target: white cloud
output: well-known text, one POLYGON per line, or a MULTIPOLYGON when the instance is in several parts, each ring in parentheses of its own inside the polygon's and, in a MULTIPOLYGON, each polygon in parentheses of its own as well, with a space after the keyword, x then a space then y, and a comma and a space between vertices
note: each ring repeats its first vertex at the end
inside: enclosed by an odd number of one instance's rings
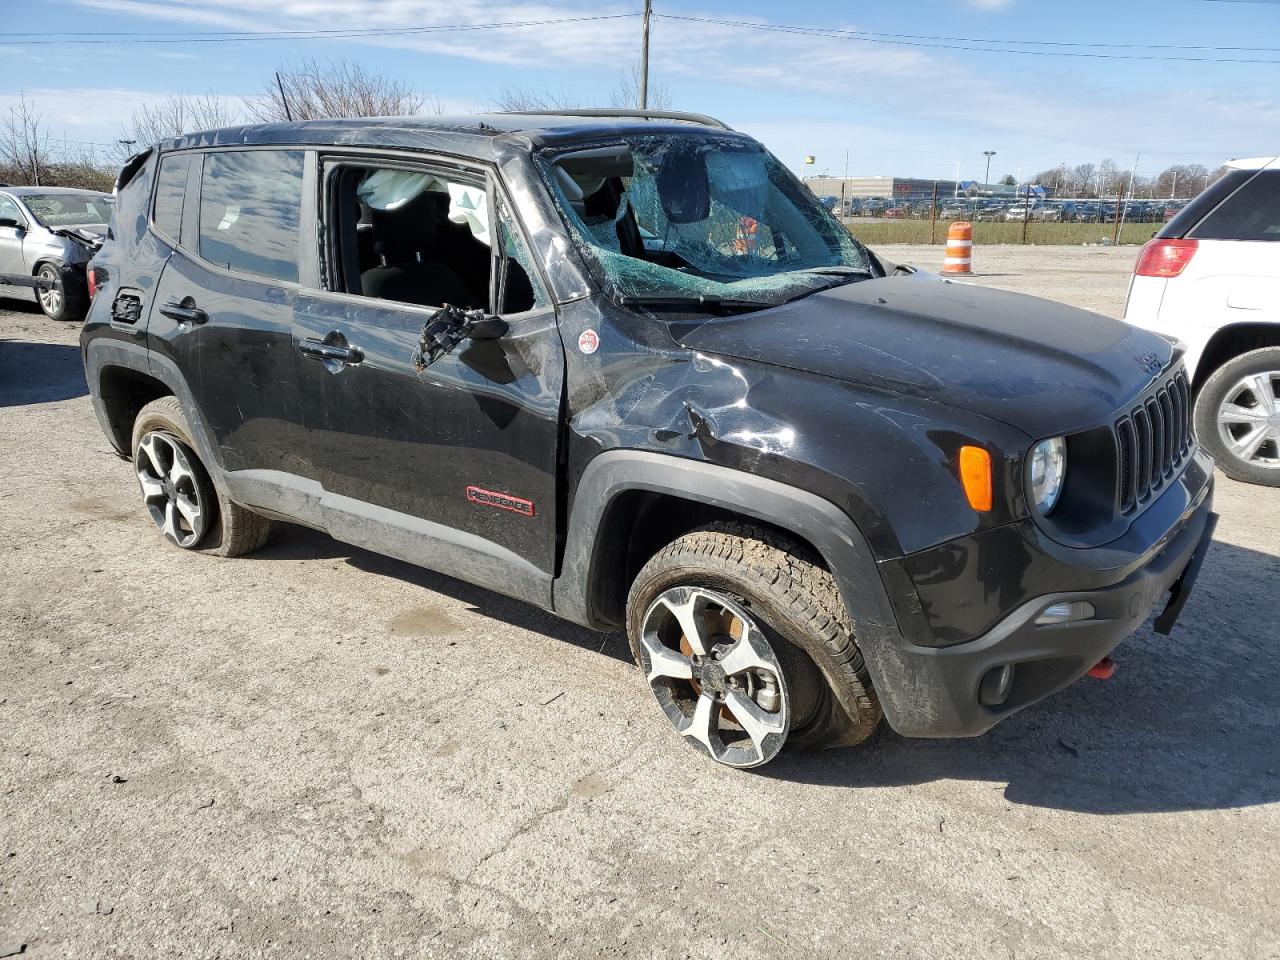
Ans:
POLYGON ((999 10, 1012 6, 1015 0, 964 0, 965 5, 973 8, 990 11, 999 10))
MULTIPOLYGON (((773 131, 780 154, 791 140, 810 144, 809 151, 852 142, 879 147, 881 159, 912 150, 921 167, 933 165, 940 176, 954 173, 954 160, 991 147, 1013 169, 1112 156, 1123 164, 1141 150, 1147 162, 1173 162, 1193 155, 1207 162, 1216 154, 1265 152, 1267 142, 1280 140, 1280 108, 1260 97, 1253 103, 1232 90, 1215 91, 1202 80, 1187 80, 1184 91, 1162 88, 1154 72, 1148 88, 1108 85, 1105 72, 1077 70, 1075 62, 992 54, 953 54, 917 48, 657 18, 654 25, 654 78, 675 88, 680 106, 698 110, 700 85, 729 91, 736 108, 724 119, 747 128, 773 131), (795 120, 756 115, 751 104, 754 92, 794 93, 795 120)), ((278 0, 269 6, 255 0, 76 0, 81 6, 145 17, 172 30, 283 30, 411 28, 425 24, 475 24, 634 13, 635 4, 588 6, 588 0, 518 0, 497 8, 488 0, 278 0)), ((369 37, 311 45, 321 55, 360 57, 358 48, 392 47, 517 67, 522 83, 533 89, 560 88, 590 95, 606 77, 636 61, 639 19, 631 17, 537 26, 369 37)), ((114 99, 48 90, 46 115, 75 129, 91 129, 87 108, 115 115, 110 123, 97 122, 98 135, 111 140, 139 99, 162 96, 123 91, 114 99)), ((483 108, 496 90, 432 90, 429 82, 409 77, 427 92, 451 97, 462 112, 483 108)), ((216 46, 195 43, 162 49, 172 54, 205 55, 216 46)), ((1012 0, 963 0, 992 10, 1012 0)))

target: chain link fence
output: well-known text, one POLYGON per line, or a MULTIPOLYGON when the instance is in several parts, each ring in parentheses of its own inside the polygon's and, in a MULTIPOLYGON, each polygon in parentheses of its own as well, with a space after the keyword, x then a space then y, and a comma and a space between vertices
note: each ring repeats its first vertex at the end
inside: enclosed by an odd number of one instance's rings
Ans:
POLYGON ((974 244, 1143 244, 1189 202, 1185 199, 1156 200, 1117 196, 1061 200, 1030 191, 1021 195, 1009 193, 1000 196, 930 195, 819 197, 860 240, 867 243, 945 243, 949 223, 960 221, 972 222, 974 244))

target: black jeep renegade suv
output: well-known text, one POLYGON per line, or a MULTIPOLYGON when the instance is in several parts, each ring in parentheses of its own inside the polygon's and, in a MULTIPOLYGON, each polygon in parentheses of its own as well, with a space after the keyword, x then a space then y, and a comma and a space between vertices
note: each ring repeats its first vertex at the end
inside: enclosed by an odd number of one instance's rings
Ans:
POLYGON ((81 339, 96 414, 116 450, 133 461, 147 512, 176 546, 234 556, 264 544, 272 519, 289 521, 523 599, 596 630, 625 629, 646 681, 677 732, 711 758, 737 767, 766 763, 785 744, 857 743, 882 719, 905 736, 972 736, 1093 669, 1159 605, 1166 633, 1185 599, 1212 533, 1212 466, 1188 430, 1189 387, 1175 345, 1122 323, 1046 301, 964 285, 886 263, 858 243, 778 161, 753 140, 698 115, 586 111, 573 114, 321 121, 226 129, 164 142, 124 166, 108 241, 91 266, 97 293, 81 339))

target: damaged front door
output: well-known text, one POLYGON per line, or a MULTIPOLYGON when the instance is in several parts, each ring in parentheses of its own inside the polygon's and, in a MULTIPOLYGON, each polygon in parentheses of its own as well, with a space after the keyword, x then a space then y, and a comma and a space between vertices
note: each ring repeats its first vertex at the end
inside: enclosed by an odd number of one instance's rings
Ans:
POLYGON ((501 210, 483 174, 361 159, 331 159, 324 165, 324 240, 328 291, 300 297, 295 314, 295 342, 308 457, 322 486, 325 521, 332 535, 485 583, 487 568, 495 588, 543 603, 553 570, 556 522, 556 473, 564 360, 554 311, 512 218, 501 210))

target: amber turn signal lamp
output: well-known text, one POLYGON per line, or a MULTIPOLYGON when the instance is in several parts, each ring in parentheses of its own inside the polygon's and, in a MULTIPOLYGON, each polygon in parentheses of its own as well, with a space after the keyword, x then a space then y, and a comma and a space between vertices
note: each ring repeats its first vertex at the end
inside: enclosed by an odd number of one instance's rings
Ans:
POLYGON ((960 448, 959 467, 960 477, 970 506, 977 512, 989 512, 993 505, 993 487, 991 461, 988 451, 980 447, 965 445, 960 448))

